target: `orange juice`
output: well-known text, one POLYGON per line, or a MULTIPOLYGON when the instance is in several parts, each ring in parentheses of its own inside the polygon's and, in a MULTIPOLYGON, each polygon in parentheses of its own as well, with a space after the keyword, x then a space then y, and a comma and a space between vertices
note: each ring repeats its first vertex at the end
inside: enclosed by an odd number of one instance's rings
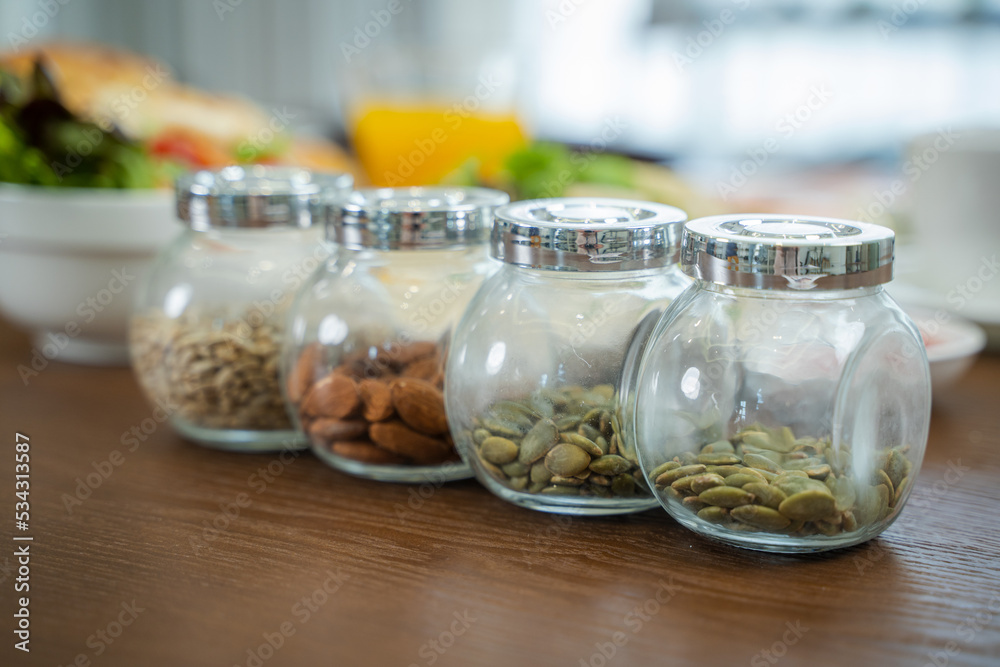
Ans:
POLYGON ((526 139, 513 113, 472 113, 459 106, 450 107, 425 105, 406 107, 375 103, 363 109, 357 117, 353 138, 355 150, 371 182, 378 186, 405 186, 437 183, 474 157, 478 161, 480 176, 488 178, 499 170, 505 157, 513 150, 525 144, 526 139))

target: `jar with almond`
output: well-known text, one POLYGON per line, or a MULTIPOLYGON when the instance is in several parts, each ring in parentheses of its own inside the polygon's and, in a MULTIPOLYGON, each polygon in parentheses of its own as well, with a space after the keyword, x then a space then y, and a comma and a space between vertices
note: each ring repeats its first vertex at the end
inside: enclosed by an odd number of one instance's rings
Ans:
POLYGON ((444 365, 453 327, 483 280, 495 269, 487 254, 487 242, 495 208, 509 200, 504 192, 480 188, 428 187, 357 190, 332 210, 327 223, 327 238, 336 245, 333 257, 308 280, 293 306, 282 364, 282 377, 290 416, 305 433, 316 456, 333 467, 353 475, 385 481, 438 482, 472 476, 457 454, 448 429, 443 392, 444 365))
POLYGON ((638 352, 660 312, 690 283, 676 267, 680 229, 687 215, 678 208, 640 201, 600 198, 570 198, 521 201, 498 209, 490 250, 504 265, 483 285, 457 328, 445 377, 449 422, 461 455, 471 464, 479 480, 496 495, 515 504, 542 511, 571 514, 622 514, 652 508, 657 503, 639 469, 631 438, 625 430, 632 407, 622 398, 628 395, 631 342, 638 352))

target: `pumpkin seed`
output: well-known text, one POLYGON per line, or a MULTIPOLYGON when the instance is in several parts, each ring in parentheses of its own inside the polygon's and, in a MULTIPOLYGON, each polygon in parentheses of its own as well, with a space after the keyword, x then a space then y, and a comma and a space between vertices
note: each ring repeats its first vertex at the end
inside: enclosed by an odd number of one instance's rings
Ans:
POLYGON ((601 456, 591 461, 589 465, 590 470, 599 474, 608 475, 618 475, 629 471, 633 468, 633 464, 623 457, 615 455, 601 456))
POLYGON ((498 465, 503 465, 515 460, 518 456, 519 449, 517 444, 509 439, 497 436, 492 436, 484 440, 480 448, 480 454, 482 458, 491 463, 498 465))
POLYGON ((729 512, 732 517, 740 521, 755 527, 770 531, 782 530, 791 524, 791 519, 774 509, 760 505, 743 505, 734 508, 729 512))
POLYGON ((706 490, 698 495, 699 499, 708 504, 720 507, 732 508, 742 505, 749 504, 755 499, 753 495, 739 488, 728 486, 717 486, 706 490))
POLYGON ((591 459, 587 452, 575 445, 567 443, 561 443, 554 446, 545 456, 545 465, 554 475, 571 476, 583 471, 589 466, 591 459))

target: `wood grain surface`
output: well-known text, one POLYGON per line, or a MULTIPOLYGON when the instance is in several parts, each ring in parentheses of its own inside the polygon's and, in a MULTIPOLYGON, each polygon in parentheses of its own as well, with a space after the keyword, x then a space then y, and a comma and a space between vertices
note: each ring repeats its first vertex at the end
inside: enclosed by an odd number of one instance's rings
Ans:
POLYGON ((983 356, 955 389, 935 403, 930 443, 918 483, 900 519, 878 539, 853 548, 815 556, 766 555, 718 545, 681 528, 659 509, 620 518, 566 518, 519 509, 496 498, 472 481, 425 487, 374 483, 339 474, 308 454, 293 456, 227 454, 186 443, 155 418, 128 369, 93 368, 53 363, 25 385, 15 368, 31 361, 29 340, 0 322, 0 497, 4 502, 0 555, 3 625, 0 665, 204 666, 419 665, 914 665, 1000 665, 1000 358, 983 356), (13 649, 16 561, 12 553, 15 432, 31 437, 30 655, 13 649))

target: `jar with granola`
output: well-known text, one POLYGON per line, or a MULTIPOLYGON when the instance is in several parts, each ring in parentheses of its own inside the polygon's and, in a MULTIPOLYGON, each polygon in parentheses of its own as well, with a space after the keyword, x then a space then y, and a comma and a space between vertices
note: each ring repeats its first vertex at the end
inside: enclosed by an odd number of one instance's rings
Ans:
POLYGON ((254 451, 304 447, 305 443, 288 419, 279 383, 278 368, 285 318, 298 286, 331 254, 321 235, 322 223, 331 202, 351 191, 352 176, 344 174, 315 174, 301 169, 254 166, 197 172, 179 178, 176 184, 178 217, 188 226, 173 244, 164 250, 141 287, 130 327, 130 351, 136 375, 149 400, 169 415, 169 422, 183 437, 205 445, 229 450, 254 451))

